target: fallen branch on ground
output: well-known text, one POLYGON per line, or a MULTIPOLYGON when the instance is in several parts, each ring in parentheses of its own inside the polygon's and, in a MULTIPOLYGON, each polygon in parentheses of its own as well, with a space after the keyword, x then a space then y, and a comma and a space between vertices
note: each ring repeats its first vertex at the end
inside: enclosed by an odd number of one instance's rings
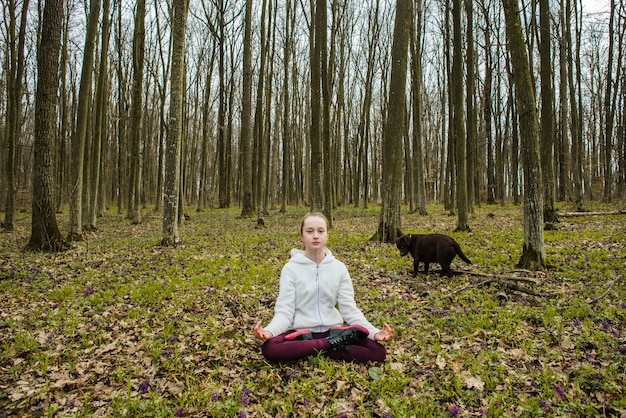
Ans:
POLYGON ((517 276, 501 275, 494 274, 490 273, 483 273, 471 271, 463 270, 453 270, 454 273, 464 274, 481 277, 485 277, 491 279, 501 280, 502 279, 506 280, 521 281, 536 284, 538 284, 538 282, 535 278, 517 276))
POLYGON ((614 211, 598 211, 590 212, 592 211, 587 212, 581 211, 583 212, 559 212, 557 213, 557 217, 569 217, 586 216, 605 215, 626 214, 626 210, 616 210, 614 211))

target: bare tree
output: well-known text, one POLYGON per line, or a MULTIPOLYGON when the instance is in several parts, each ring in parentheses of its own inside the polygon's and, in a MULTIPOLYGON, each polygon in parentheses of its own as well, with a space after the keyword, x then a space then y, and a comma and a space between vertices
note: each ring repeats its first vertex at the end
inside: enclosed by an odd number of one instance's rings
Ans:
POLYGON ((476 76, 474 28, 474 0, 466 0, 465 4, 467 20, 466 26, 466 42, 467 46, 466 57, 466 72, 467 76, 466 89, 466 115, 467 145, 466 149, 467 155, 467 189, 468 211, 473 213, 473 202, 478 201, 476 189, 478 184, 477 161, 477 153, 478 149, 477 140, 477 115, 475 91, 476 89, 476 76))
POLYGON ((394 242, 396 238, 402 235, 400 210, 402 177, 402 139, 405 131, 406 99, 406 80, 408 55, 409 33, 411 28, 412 0, 397 0, 392 49, 391 50, 391 77, 387 118, 383 131, 383 164, 384 168, 382 179, 382 204, 379 221, 378 230, 371 239, 380 242, 394 242))
POLYGON ((67 240, 74 241, 82 241, 83 237, 83 190, 85 151, 85 147, 89 122, 89 114, 94 61, 94 52, 98 29, 98 23, 101 5, 101 0, 91 0, 89 10, 81 76, 78 102, 76 127, 72 137, 71 145, 72 163, 72 184, 70 192, 70 229, 67 240))
POLYGON ((55 214, 54 161, 54 145, 55 137, 58 131, 56 125, 58 117, 56 109, 58 97, 57 93, 59 82, 59 57, 61 45, 61 34, 63 23, 63 16, 64 0, 46 0, 44 7, 40 42, 37 59, 38 77, 35 108, 34 176, 32 194, 32 213, 31 236, 25 249, 37 251, 59 251, 65 249, 66 245, 59 230, 55 214))
POLYGON ((517 0, 503 0, 508 49, 511 57, 511 62, 516 90, 516 99, 519 109, 519 114, 524 174, 524 242, 522 254, 517 266, 534 270, 544 267, 546 263, 543 232, 543 208, 542 175, 540 164, 539 134, 534 89, 532 83, 528 58, 528 50, 524 42, 519 15, 519 6, 517 0))
POLYGON ((144 73, 145 39, 145 21, 146 7, 145 0, 137 0, 136 5, 134 24, 133 49, 133 70, 132 93, 131 111, 130 120, 130 137, 129 186, 129 199, 127 217, 133 224, 137 224, 141 223, 141 204, 140 200, 141 194, 141 150, 143 134, 143 102, 144 90, 143 85, 144 73))
POLYGON ((451 77, 452 120, 453 125, 454 143, 456 162, 456 183, 457 221, 456 231, 469 231, 468 218, 467 171, 467 142, 465 126, 465 118, 463 106, 464 101, 463 86, 463 59, 462 46, 464 42, 461 29, 461 17, 462 13, 461 0, 453 0, 453 64, 451 77))
POLYGON ((572 15, 572 1, 576 4, 577 0, 565 0, 565 34, 567 53, 569 105, 570 105, 570 114, 569 123, 571 131, 572 144, 572 177, 573 195, 575 206, 577 211, 584 211, 583 172, 583 153, 582 122, 581 118, 582 114, 580 107, 580 100, 578 96, 580 93, 580 67, 575 72, 573 67, 580 65, 580 60, 579 53, 580 47, 578 17, 577 9, 575 7, 575 34, 578 41, 574 50, 572 39, 571 21, 572 15))
POLYGON ((171 20, 171 31, 173 40, 172 57, 169 129, 166 147, 166 162, 164 200, 163 227, 161 245, 167 246, 174 245, 180 242, 178 230, 180 174, 181 160, 182 127, 183 105, 183 92, 185 67, 184 55, 185 49, 188 6, 188 0, 173 0, 171 20))
POLYGON ((283 146, 282 165, 282 180, 281 203, 280 212, 285 214, 294 181, 292 167, 292 156, 293 142, 291 139, 292 131, 291 116, 290 71, 291 59, 294 47, 294 16, 295 8, 291 0, 286 0, 285 5, 285 30, 284 43, 283 66, 283 84, 282 88, 283 112, 283 116, 282 120, 283 128, 282 142, 283 146))
POLYGON ((613 87, 613 80, 612 76, 613 72, 614 44, 615 0, 610 0, 610 12, 608 37, 609 45, 606 78, 606 83, 604 101, 604 112, 605 118, 604 141, 604 189, 603 200, 606 202, 612 202, 613 182, 613 164, 612 160, 613 140, 613 128, 615 111, 614 102, 612 91, 613 87))
POLYGON ((425 184, 424 149, 425 136, 423 119, 424 115, 423 107, 422 86, 422 62, 424 19, 424 4, 423 0, 418 0, 414 4, 414 13, 412 14, 414 22, 411 31, 411 69, 412 93, 413 115, 413 131, 412 135, 413 143, 413 175, 414 191, 416 198, 416 211, 421 215, 427 215, 426 203, 427 203, 425 184))
POLYGON ((326 48, 326 44, 322 44, 322 37, 321 32, 327 31, 326 22, 321 16, 325 16, 325 12, 321 12, 321 8, 326 8, 326 0, 311 0, 311 13, 312 19, 310 35, 312 40, 311 59, 311 89, 310 106, 311 110, 310 143, 310 203, 309 203, 311 211, 323 211, 323 158, 322 131, 323 127, 322 100, 322 57, 321 50, 326 48))
POLYGON ((252 123, 251 119, 252 105, 252 6, 253 0, 246 0, 244 32, 243 59, 243 96, 242 101, 241 132, 242 184, 242 217, 254 217, 254 213, 252 182, 252 160, 253 158, 251 146, 252 138, 252 123))
POLYGON ((22 125, 22 88, 24 71, 25 37, 29 0, 23 0, 20 22, 19 33, 16 40, 16 17, 17 7, 14 0, 9 1, 9 36, 8 55, 7 96, 7 105, 5 131, 7 146, 6 170, 7 186, 7 195, 5 209, 5 217, 3 225, 5 231, 13 231, 14 227, 13 221, 15 212, 15 184, 16 148, 22 125))
POLYGON ((100 62, 95 99, 96 103, 94 111, 95 113, 95 127, 93 137, 91 152, 92 156, 90 169, 91 173, 91 192, 89 209, 88 224, 89 229, 96 229, 98 213, 102 208, 101 202, 104 197, 103 193, 101 174, 103 174, 104 162, 105 158, 104 151, 107 140, 108 125, 106 120, 108 104, 108 64, 110 21, 110 0, 103 0, 103 12, 100 62))
POLYGON ((540 61, 541 65, 540 69, 541 87, 541 162, 543 178, 544 193, 544 221, 552 223, 557 221, 556 206, 556 195, 553 157, 554 141, 554 91, 552 79, 551 50, 551 26, 549 0, 539 0, 540 12, 540 61))

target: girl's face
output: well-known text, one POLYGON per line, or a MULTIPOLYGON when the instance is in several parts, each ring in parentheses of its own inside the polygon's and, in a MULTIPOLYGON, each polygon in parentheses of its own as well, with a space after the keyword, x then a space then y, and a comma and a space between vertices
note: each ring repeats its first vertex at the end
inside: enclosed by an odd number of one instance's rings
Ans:
POLYGON ((304 221, 302 226, 301 239, 304 244, 306 250, 311 250, 313 251, 323 249, 326 245, 328 238, 328 230, 326 222, 324 219, 318 216, 308 216, 304 221))

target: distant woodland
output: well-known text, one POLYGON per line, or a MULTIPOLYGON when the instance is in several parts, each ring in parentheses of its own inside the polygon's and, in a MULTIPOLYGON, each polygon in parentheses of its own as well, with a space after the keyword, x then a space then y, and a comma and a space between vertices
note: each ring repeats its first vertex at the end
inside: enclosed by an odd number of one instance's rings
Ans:
POLYGON ((163 243, 177 243, 177 225, 189 213, 210 208, 242 207, 242 216, 259 217, 298 204, 327 212, 340 205, 382 204, 382 218, 398 219, 398 204, 408 205, 410 211, 424 213, 428 202, 444 203, 451 213, 470 213, 474 205, 522 203, 532 181, 546 222, 556 217, 555 202, 566 202, 581 212, 590 200, 616 201, 626 198, 626 110, 625 44, 626 12, 624 1, 609 0, 604 12, 589 13, 581 0, 254 0, 44 0, 0 0, 0 208, 4 230, 11 232, 17 210, 33 210, 33 246, 45 248, 44 240, 56 234, 55 213, 70 208, 70 231, 61 231, 63 238, 79 240, 111 206, 138 224, 147 211, 163 214, 163 243))

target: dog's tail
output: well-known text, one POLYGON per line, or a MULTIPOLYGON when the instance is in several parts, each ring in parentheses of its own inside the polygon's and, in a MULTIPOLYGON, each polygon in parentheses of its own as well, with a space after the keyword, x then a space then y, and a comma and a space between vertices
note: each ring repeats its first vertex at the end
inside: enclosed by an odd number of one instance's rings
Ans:
POLYGON ((469 264, 473 264, 472 263, 463 252, 461 249, 460 245, 455 241, 454 242, 454 247, 457 254, 462 260, 469 264))

